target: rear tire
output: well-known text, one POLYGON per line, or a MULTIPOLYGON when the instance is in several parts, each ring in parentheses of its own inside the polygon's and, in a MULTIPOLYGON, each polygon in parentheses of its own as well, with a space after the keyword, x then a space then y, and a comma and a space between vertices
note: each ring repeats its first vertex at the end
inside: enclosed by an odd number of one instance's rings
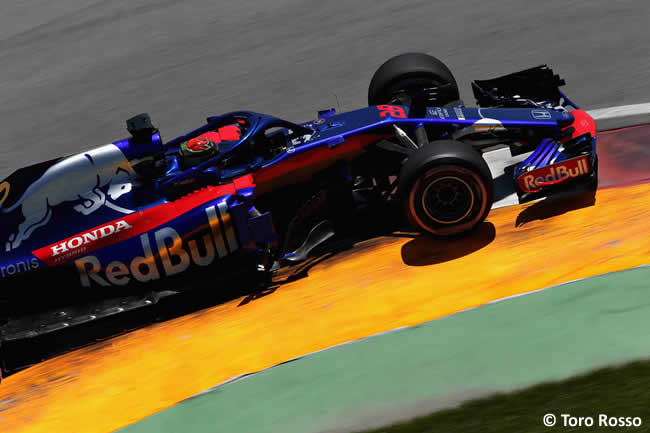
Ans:
POLYGON ((471 231, 484 221, 490 211, 493 200, 493 180, 488 166, 479 153, 469 145, 451 140, 433 141, 417 151, 406 161, 400 172, 399 181, 399 190, 407 218, 418 229, 441 237, 457 235, 471 231))
POLYGON ((437 58, 423 53, 407 53, 393 57, 380 66, 373 76, 369 86, 368 95, 368 102, 369 106, 384 104, 409 105, 412 110, 423 111, 427 101, 433 106, 442 106, 451 102, 459 100, 459 92, 455 78, 447 66, 437 58), (427 89, 437 88, 435 101, 426 95, 427 89))

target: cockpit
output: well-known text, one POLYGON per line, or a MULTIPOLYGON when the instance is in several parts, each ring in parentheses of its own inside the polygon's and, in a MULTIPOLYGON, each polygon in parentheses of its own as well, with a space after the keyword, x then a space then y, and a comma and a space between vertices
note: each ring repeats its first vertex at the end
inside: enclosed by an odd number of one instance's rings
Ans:
POLYGON ((243 175, 259 168, 288 152, 292 152, 296 143, 303 143, 314 131, 299 125, 269 116, 248 112, 237 112, 208 118, 205 126, 164 144, 166 172, 159 182, 166 185, 190 182, 194 179, 203 179, 208 183, 243 175))

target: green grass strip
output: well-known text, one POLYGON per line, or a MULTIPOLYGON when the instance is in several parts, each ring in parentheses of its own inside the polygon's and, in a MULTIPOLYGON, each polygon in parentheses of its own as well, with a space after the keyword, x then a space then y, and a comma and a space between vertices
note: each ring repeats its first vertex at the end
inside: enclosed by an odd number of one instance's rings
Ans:
POLYGON ((567 380, 539 385, 520 391, 467 402, 455 409, 441 411, 409 421, 382 428, 364 431, 364 433, 433 433, 437 432, 464 433, 552 432, 583 431, 623 431, 650 432, 650 361, 637 361, 615 368, 606 368, 567 380), (556 424, 552 427, 544 425, 544 417, 547 413, 553 415, 545 421, 556 424))

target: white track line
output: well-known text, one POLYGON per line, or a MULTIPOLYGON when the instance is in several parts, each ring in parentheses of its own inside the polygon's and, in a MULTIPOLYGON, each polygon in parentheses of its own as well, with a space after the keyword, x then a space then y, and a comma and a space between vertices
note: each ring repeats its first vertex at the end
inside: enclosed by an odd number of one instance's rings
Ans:
POLYGON ((588 114, 596 120, 601 120, 625 117, 630 116, 635 116, 647 114, 650 115, 650 103, 644 103, 640 104, 628 105, 602 108, 598 109, 588 110, 588 114))

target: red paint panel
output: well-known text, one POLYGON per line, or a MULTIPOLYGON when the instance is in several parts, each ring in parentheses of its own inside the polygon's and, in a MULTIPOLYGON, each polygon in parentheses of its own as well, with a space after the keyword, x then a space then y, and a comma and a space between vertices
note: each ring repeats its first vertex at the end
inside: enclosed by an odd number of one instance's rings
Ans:
POLYGON ((235 125, 228 125, 217 129, 222 141, 233 141, 241 139, 241 132, 239 126, 235 125))
POLYGON ((572 137, 576 137, 587 133, 591 134, 592 138, 596 136, 596 127, 595 122, 592 117, 587 114, 584 110, 579 109, 571 112, 574 118, 573 123, 569 126, 574 127, 575 131, 572 135, 572 137))
POLYGON ((235 189, 238 190, 246 188, 255 187, 255 182, 252 175, 246 175, 241 177, 233 179, 232 184, 233 184, 235 189))
POLYGON ((222 141, 233 141, 241 139, 241 133, 240 129, 238 125, 227 125, 216 130, 218 131, 210 131, 202 134, 192 139, 195 140, 202 138, 206 138, 212 142, 216 144, 222 141))

